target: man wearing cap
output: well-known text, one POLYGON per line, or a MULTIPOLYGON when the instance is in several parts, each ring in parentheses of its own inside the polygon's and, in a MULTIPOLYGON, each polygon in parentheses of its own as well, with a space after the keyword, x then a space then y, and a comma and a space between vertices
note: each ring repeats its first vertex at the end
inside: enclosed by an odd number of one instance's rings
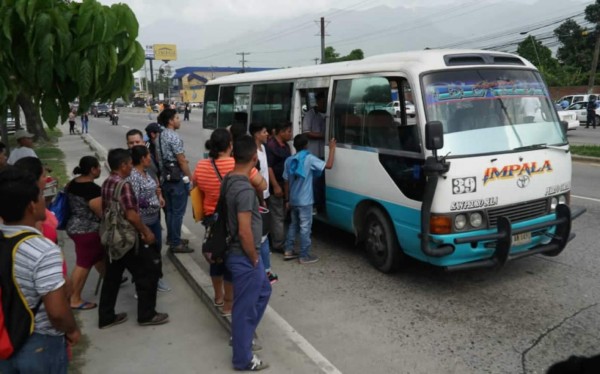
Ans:
POLYGON ((13 165, 17 161, 22 158, 27 157, 38 157, 32 148, 33 144, 33 139, 34 135, 22 129, 23 130, 18 130, 15 134, 15 138, 19 146, 11 152, 8 161, 7 161, 9 165, 13 165))

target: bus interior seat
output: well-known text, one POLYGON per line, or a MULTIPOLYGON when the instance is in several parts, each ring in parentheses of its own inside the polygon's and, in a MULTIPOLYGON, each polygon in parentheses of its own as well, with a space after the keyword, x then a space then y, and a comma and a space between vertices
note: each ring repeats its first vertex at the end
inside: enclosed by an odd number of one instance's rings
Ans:
POLYGON ((339 128, 343 130, 339 133, 343 135, 343 139, 340 139, 343 143, 350 144, 360 145, 361 143, 360 137, 361 131, 361 117, 358 116, 352 113, 342 113, 339 118, 340 124, 339 128))
POLYGON ((464 131, 470 130, 476 128, 476 120, 474 117, 474 111, 470 108, 458 108, 450 117, 448 125, 448 133, 464 131))
POLYGON ((391 114, 385 110, 373 110, 367 115, 366 124, 366 131, 368 138, 368 146, 379 148, 383 148, 399 150, 400 148, 400 143, 399 139, 398 128, 391 114))

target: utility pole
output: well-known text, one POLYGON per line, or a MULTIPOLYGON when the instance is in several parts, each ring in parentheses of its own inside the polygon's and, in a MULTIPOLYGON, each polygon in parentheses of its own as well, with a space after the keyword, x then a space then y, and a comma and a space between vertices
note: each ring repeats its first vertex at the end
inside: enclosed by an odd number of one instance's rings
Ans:
POLYGON ((319 58, 315 58, 313 59, 315 63, 315 65, 317 65, 319 60, 321 60, 319 58))
POLYGON ((588 94, 592 93, 595 81, 595 77, 599 58, 600 50, 600 31, 597 26, 597 29, 596 31, 598 35, 596 40, 593 58, 588 85, 588 94))
POLYGON ((245 56, 251 54, 248 52, 239 52, 241 53, 236 53, 236 55, 240 55, 242 56, 242 60, 239 61, 242 63, 242 73, 245 72, 245 65, 246 61, 245 56))
POLYGON ((320 21, 320 26, 321 46, 321 63, 324 63, 325 59, 325 18, 321 16, 320 21))

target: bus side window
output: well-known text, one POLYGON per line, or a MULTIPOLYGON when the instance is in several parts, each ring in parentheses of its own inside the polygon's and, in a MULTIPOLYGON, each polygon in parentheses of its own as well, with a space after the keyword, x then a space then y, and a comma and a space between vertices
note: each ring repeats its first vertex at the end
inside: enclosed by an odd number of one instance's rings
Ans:
POLYGON ((293 83, 273 83, 271 84, 262 84, 253 86, 252 101, 252 122, 266 125, 270 132, 279 122, 289 122, 291 118, 293 83))

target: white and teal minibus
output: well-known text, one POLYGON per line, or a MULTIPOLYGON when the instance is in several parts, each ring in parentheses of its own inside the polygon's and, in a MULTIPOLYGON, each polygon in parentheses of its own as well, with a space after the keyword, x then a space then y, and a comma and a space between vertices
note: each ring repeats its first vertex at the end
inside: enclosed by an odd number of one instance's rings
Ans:
POLYGON ((584 211, 570 208, 571 160, 565 126, 561 124, 540 74, 527 60, 513 54, 475 50, 426 50, 375 56, 356 61, 275 70, 222 77, 206 83, 203 128, 209 130, 227 126, 236 121, 264 123, 271 127, 282 121, 292 122, 294 134, 302 132, 302 122, 306 109, 313 106, 315 96, 325 94, 328 99, 325 137, 338 139, 334 168, 326 171, 326 207, 317 219, 352 233, 362 242, 373 265, 382 272, 389 272, 398 268, 407 256, 450 270, 503 266, 507 261, 537 254, 557 256, 572 238, 571 222, 584 211), (400 102, 400 110, 392 105, 394 101, 400 102))

